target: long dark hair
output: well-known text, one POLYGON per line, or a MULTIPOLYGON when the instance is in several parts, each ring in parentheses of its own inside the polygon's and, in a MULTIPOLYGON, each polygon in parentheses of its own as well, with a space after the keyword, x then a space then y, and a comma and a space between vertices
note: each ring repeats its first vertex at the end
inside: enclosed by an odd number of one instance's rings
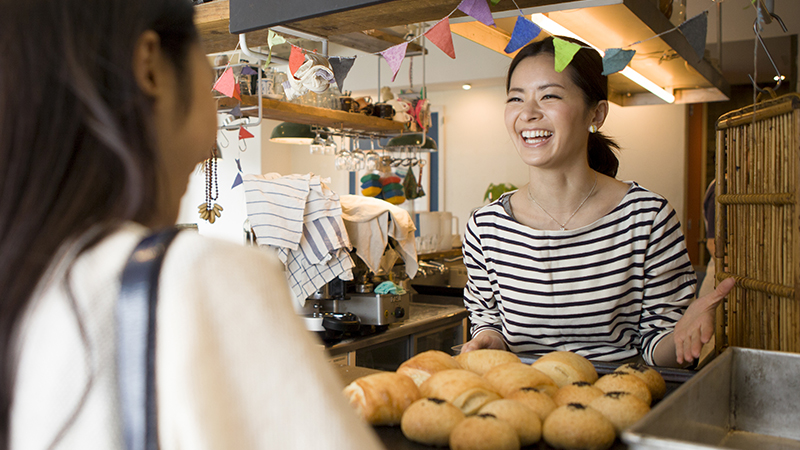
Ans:
MULTIPOLYGON (((607 86, 607 77, 603 75, 602 59, 598 52, 589 48, 588 44, 572 38, 559 36, 559 38, 582 46, 565 70, 567 70, 572 80, 582 91, 587 106, 592 107, 602 100, 607 100, 608 95, 607 86)), ((588 160, 590 168, 613 178, 616 177, 619 165, 619 161, 615 153, 619 148, 618 144, 612 139, 599 132, 589 134, 588 145, 588 160)), ((512 74, 520 62, 526 58, 536 56, 543 53, 555 54, 553 41, 554 37, 550 36, 540 41, 532 42, 521 49, 514 58, 509 67, 506 80, 506 89, 508 93, 512 74)))
MULTIPOLYGON (((155 198, 159 168, 152 118, 152 100, 139 89, 132 72, 133 48, 144 30, 153 30, 159 34, 162 50, 171 58, 178 73, 188 64, 187 54, 198 41, 193 21, 193 8, 188 0, 0 0, 0 161, 0 368, 0 450, 9 447, 9 423, 15 372, 13 341, 16 327, 59 248, 94 227, 106 234, 121 222, 132 220, 145 224, 154 219, 156 211, 149 200, 155 198)), ((178 95, 190 102, 188 88, 178 95)))

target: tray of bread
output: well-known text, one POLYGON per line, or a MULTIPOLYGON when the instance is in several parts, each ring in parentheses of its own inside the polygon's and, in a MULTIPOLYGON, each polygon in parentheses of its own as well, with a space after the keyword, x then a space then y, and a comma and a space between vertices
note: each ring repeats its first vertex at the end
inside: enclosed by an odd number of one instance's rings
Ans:
POLYGON ((358 378, 344 388, 344 393, 359 416, 373 426, 389 450, 413 450, 440 447, 456 450, 507 449, 593 449, 626 448, 618 438, 622 432, 647 414, 652 404, 691 376, 691 371, 670 371, 668 382, 660 371, 642 364, 594 364, 577 354, 563 351, 553 352, 532 360, 507 351, 483 349, 454 356, 435 350, 423 352, 407 360, 394 372, 380 372, 358 378))

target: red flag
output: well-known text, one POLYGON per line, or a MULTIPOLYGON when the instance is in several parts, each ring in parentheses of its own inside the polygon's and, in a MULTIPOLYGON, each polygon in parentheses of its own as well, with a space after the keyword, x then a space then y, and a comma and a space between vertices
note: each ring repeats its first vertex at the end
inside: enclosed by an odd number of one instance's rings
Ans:
POLYGON ((299 68, 305 61, 305 57, 302 49, 296 46, 292 45, 289 60, 289 66, 290 72, 293 76, 299 68))
POLYGON ((449 18, 445 17, 425 33, 425 36, 451 58, 455 59, 455 53, 449 23, 449 18))
POLYGON ((235 92, 235 86, 238 86, 234 77, 233 70, 229 67, 225 71, 217 80, 214 84, 213 89, 228 97, 233 97, 235 92))
POLYGON ((241 94, 240 86, 237 82, 234 86, 234 91, 232 96, 230 97, 237 99, 241 102, 241 97, 240 92, 241 94))
POLYGON ((243 127, 240 127, 239 132, 239 138, 240 140, 248 138, 253 138, 254 136, 253 134, 248 131, 243 127))

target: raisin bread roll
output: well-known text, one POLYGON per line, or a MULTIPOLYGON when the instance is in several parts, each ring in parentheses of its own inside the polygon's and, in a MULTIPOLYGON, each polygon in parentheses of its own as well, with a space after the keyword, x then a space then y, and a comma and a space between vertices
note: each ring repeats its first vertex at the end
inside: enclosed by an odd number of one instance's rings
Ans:
POLYGON ((521 362, 513 362, 499 365, 494 367, 484 374, 484 378, 490 382, 497 392, 504 397, 508 397, 518 390, 524 387, 532 387, 537 388, 548 384, 554 388, 557 387, 551 378, 535 368, 521 362))
POLYGON ((594 385, 605 393, 618 391, 627 392, 632 394, 640 399, 649 406, 651 404, 652 396, 646 383, 636 376, 631 374, 619 372, 612 372, 601 377, 594 385))
POLYGON ((344 393, 357 414, 372 425, 395 425, 400 423, 403 413, 412 403, 420 398, 420 391, 411 378, 391 372, 385 372, 365 376, 357 379, 344 388, 344 393))
POLYGON ((465 369, 476 373, 482 376, 492 368, 498 365, 513 362, 521 363, 518 356, 511 352, 503 350, 489 349, 479 349, 469 352, 460 354, 454 357, 461 365, 465 369))
POLYGON ((396 371, 399 374, 408 376, 419 386, 434 373, 444 370, 455 369, 462 369, 461 365, 450 355, 444 352, 436 350, 430 350, 418 354, 401 364, 396 371))
POLYGON ((593 383, 597 381, 598 377, 597 373, 592 363, 582 356, 568 351, 555 351, 542 356, 533 363, 532 366, 549 376, 556 384, 559 388, 578 381, 584 381, 589 383, 593 383))
POLYGON ((577 403, 585 405, 589 405, 591 401, 600 396, 604 395, 604 392, 588 382, 580 381, 565 386, 561 388, 553 395, 553 399, 558 406, 560 406, 571 403, 577 403))
POLYGON ((415 402, 408 407, 402 417, 401 424, 401 429, 405 437, 412 441, 427 445, 444 447, 448 446, 450 433, 466 417, 460 409, 442 399, 430 398, 423 398, 415 402))
POLYGON ((626 392, 610 392, 593 400, 589 405, 589 407, 598 411, 606 417, 613 425, 618 436, 626 429, 635 423, 643 417, 650 411, 650 407, 638 398, 631 394, 626 392))
POLYGON ((631 363, 620 366, 614 372, 628 373, 638 377, 647 384, 652 396, 653 401, 663 398, 666 392, 666 384, 664 379, 658 371, 647 365, 635 363, 631 363))
POLYGON ((539 441, 541 437, 541 420, 538 414, 526 405, 518 401, 509 399, 502 399, 490 403, 482 407, 478 414, 491 414, 500 420, 509 424, 517 433, 521 446, 527 446, 535 443, 539 441))
POLYGON ((451 403, 460 409, 467 415, 475 414, 482 406, 492 401, 498 400, 502 397, 497 393, 489 382, 482 377, 470 371, 461 369, 453 369, 438 372, 430 376, 419 388, 423 396, 443 399, 451 403))
POLYGON ((517 400, 534 410, 543 422, 551 412, 557 408, 557 406, 550 396, 536 388, 525 387, 518 390, 511 395, 509 399, 517 400))
POLYGON ((616 435, 612 423, 599 412, 587 406, 573 403, 561 406, 548 416, 543 425, 543 438, 547 444, 558 449, 589 450, 606 450, 614 443, 616 435))
POLYGON ((493 414, 482 414, 476 416, 468 417, 457 425, 450 435, 449 444, 451 450, 520 450, 520 445, 517 434, 511 426, 505 422, 497 419, 493 414))

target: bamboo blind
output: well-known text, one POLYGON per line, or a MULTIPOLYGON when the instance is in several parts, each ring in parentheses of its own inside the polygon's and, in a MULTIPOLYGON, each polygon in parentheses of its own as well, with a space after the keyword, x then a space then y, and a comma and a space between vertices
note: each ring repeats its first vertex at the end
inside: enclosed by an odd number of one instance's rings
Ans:
POLYGON ((800 300, 798 286, 800 274, 800 224, 798 203, 800 196, 800 94, 789 94, 724 114, 717 122, 716 220, 715 229, 717 281, 733 276, 738 281, 718 313, 717 347, 734 346, 781 351, 800 352, 800 300))

